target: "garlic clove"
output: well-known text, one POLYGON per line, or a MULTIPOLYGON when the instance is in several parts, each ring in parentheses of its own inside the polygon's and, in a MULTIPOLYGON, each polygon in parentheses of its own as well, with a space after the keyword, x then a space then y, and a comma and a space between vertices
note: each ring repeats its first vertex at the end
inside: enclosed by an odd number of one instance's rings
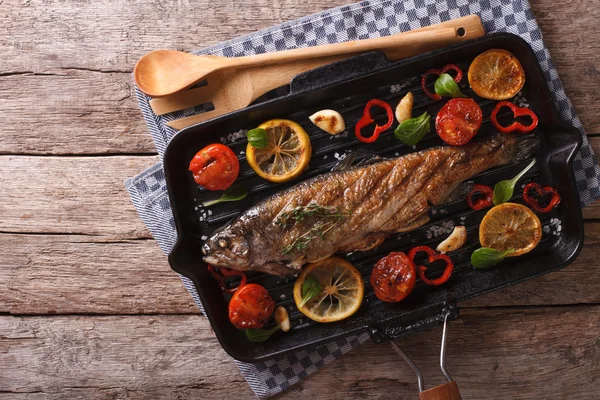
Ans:
POLYGON ((400 101, 397 106, 395 110, 395 116, 399 123, 412 118, 412 112, 414 101, 414 96, 412 92, 408 92, 400 101))
POLYGON ((282 331, 287 332, 290 330, 290 322, 287 310, 283 307, 282 306, 278 306, 275 310, 274 315, 275 322, 277 323, 282 331))
POLYGON ((450 236, 448 237, 437 246, 436 250, 441 253, 445 253, 457 250, 465 244, 467 240, 467 234, 465 226, 456 226, 450 236))
POLYGON ((343 132, 345 129, 345 123, 343 118, 340 113, 334 110, 328 109, 324 109, 326 110, 321 110, 311 115, 309 118, 314 124, 323 130, 333 135, 343 132))

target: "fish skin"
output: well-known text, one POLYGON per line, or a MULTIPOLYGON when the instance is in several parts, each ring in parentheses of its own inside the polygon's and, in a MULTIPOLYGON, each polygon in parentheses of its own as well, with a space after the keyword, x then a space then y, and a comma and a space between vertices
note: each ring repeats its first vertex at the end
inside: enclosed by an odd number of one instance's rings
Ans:
POLYGON ((278 275, 296 275, 304 264, 326 258, 337 252, 366 251, 379 245, 391 234, 415 229, 427 222, 429 205, 440 205, 459 183, 488 169, 526 159, 534 153, 538 146, 538 140, 535 136, 498 135, 460 147, 437 147, 395 158, 381 160, 373 164, 323 174, 305 181, 263 200, 215 232, 202 247, 205 261, 210 264, 238 270, 255 270, 278 275), (313 217, 281 224, 283 213, 312 203, 335 208, 345 215, 322 237, 316 237, 308 242, 306 248, 285 253, 281 250, 293 243, 318 223, 333 223, 333 219, 313 217))

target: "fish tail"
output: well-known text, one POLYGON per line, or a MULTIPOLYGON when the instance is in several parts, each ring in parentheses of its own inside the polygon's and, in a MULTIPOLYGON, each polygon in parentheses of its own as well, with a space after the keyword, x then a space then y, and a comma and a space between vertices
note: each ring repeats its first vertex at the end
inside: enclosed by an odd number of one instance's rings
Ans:
POLYGON ((540 146, 540 140, 538 136, 534 134, 529 134, 525 135, 510 135, 514 138, 516 143, 513 145, 514 152, 511 158, 514 162, 521 162, 532 158, 535 153, 539 150, 540 146))

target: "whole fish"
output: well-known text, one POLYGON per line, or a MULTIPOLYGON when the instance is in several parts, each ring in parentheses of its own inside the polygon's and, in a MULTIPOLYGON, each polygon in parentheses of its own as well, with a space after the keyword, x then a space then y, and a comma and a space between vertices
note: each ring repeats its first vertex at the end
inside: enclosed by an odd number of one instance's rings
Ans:
POLYGON ((498 135, 460 147, 437 147, 395 158, 383 159, 369 165, 352 167, 346 170, 326 173, 305 181, 263 200, 215 232, 202 247, 205 261, 209 264, 239 270, 255 270, 278 275, 296 275, 304 264, 326 258, 338 252, 367 251, 377 246, 394 233, 413 230, 429 221, 428 210, 430 206, 443 204, 448 195, 462 182, 488 169, 524 160, 532 156, 539 144, 536 136, 498 135))

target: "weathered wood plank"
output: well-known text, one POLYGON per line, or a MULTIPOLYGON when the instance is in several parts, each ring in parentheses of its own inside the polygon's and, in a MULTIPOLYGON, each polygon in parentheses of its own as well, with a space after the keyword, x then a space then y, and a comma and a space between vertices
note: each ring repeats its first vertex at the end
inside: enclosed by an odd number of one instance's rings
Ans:
MULTIPOLYGON (((195 313, 199 312, 177 276, 170 268, 166 259, 153 240, 124 240, 114 241, 92 236, 56 235, 0 234, 0 248, 4 249, 0 254, 0 279, 5 285, 0 287, 0 313, 25 314, 47 314, 96 313, 100 314, 195 313)), ((598 253, 600 249, 600 223, 587 223, 586 245, 574 263, 564 269, 535 279, 475 298, 460 304, 461 308, 552 304, 559 305, 590 303, 600 304, 600 268, 596 267, 598 253)))
POLYGON ((135 211, 123 183, 125 179, 140 172, 158 161, 158 156, 70 157, 50 157, 0 156, 0 184, 6 189, 0 207, 0 231, 11 232, 77 233, 92 235, 103 235, 127 238, 150 237, 149 233, 135 211))
MULTIPOLYGON (((192 316, 51 317, 4 317, 0 318, 0 391, 11 398, 75 398, 96 399, 110 397, 138 399, 149 398, 201 398, 205 399, 252 398, 252 394, 231 360, 218 345, 204 318, 192 316)), ((600 389, 600 341, 596 332, 600 322, 600 306, 578 306, 482 310, 465 310, 459 320, 450 323, 447 357, 448 370, 457 382, 465 399, 594 398, 600 389)), ((329 365, 278 398, 358 399, 371 398, 387 399, 415 398, 417 391, 415 376, 408 366, 384 344, 366 344, 329 365)), ((432 330, 398 340, 398 344, 412 357, 422 370, 428 387, 442 383, 438 365, 440 330, 432 330)))
POLYGON ((216 7, 208 0, 192 3, 188 1, 166 2, 159 0, 104 2, 54 1, 50 2, 6 0, 0 4, 0 79, 0 113, 11 117, 4 119, 3 139, 0 143, 0 153, 67 154, 156 152, 133 95, 131 71, 138 58, 146 52, 157 48, 196 49, 335 6, 335 0, 310 0, 301 4, 289 0, 225 2, 216 7))
POLYGON ((2 77, 0 68, 0 114, 5 115, 0 146, 0 153, 56 154, 123 153, 157 153, 154 145, 143 120, 135 97, 130 73, 103 73, 75 70, 64 70, 48 75, 41 75, 30 73, 2 77))
POLYGON ((250 398, 251 392, 233 362, 220 347, 207 322, 202 316, 186 316, 56 317, 0 317, 0 397, 4 395, 19 398, 27 397, 30 393, 41 398, 128 398, 205 398, 203 394, 215 398, 227 398, 229 394, 236 393, 245 398, 250 398))
POLYGON ((0 59, 4 60, 2 71, 24 71, 45 72, 69 68, 114 71, 131 71, 138 58, 146 52, 159 48, 169 48, 191 50, 204 47, 341 4, 335 0, 309 0, 299 3, 292 0, 243 0, 235 2, 221 2, 217 5, 209 0, 196 1, 132 0, 117 2, 73 1, 49 1, 33 0, 24 4, 18 0, 4 0, 0 9, 0 35, 5 36, 4 46, 0 47, 0 59))
MULTIPOLYGON (((23 4, 16 0, 5 0, 0 6, 0 89, 0 113, 11 116, 4 120, 3 139, 0 143, 0 153, 83 154, 155 152, 133 95, 130 72, 137 58, 148 51, 158 48, 196 49, 338 5, 336 0, 310 0, 300 3, 289 0, 245 0, 233 3, 226 2, 215 7, 207 0, 192 4, 188 1, 168 2, 153 0, 113 2, 30 1, 23 4)), ((600 110, 594 105, 598 99, 595 88, 600 84, 600 53, 595 26, 600 14, 592 0, 573 2, 566 8, 562 3, 533 1, 533 7, 565 87, 589 132, 600 132, 600 110), (563 30, 563 20, 556 15, 577 18, 578 29, 563 30)))
POLYGON ((200 313, 175 272, 171 270, 165 257, 154 240, 131 240, 111 241, 93 236, 0 234, 0 280, 3 284, 0 288, 0 313, 7 312, 14 314, 61 314, 84 313, 115 314, 178 313, 200 313))
POLYGON ((600 12, 594 0, 586 0, 570 1, 567 6, 565 2, 541 0, 530 1, 535 16, 541 29, 545 43, 549 49, 554 64, 565 87, 566 92, 579 115, 584 127, 590 132, 600 133, 600 110, 593 110, 591 106, 599 101, 600 95, 592 89, 600 83, 600 44, 598 32, 596 28, 597 22, 600 18, 600 12), (576 21, 577 29, 569 29, 567 33, 563 22, 567 21, 576 21))

